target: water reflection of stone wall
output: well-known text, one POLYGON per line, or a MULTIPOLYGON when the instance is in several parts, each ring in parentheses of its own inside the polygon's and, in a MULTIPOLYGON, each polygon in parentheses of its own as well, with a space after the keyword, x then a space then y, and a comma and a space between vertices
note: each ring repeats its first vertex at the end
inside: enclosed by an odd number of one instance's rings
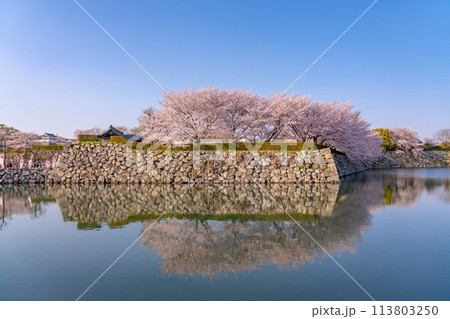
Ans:
POLYGON ((313 185, 274 185, 264 190, 255 185, 203 186, 199 188, 191 188, 186 185, 95 185, 88 186, 80 185, 55 186, 49 188, 59 205, 65 220, 84 223, 95 222, 113 223, 131 221, 137 218, 151 218, 164 212, 172 203, 177 202, 165 213, 170 216, 176 215, 191 218, 203 218, 222 219, 239 217, 244 219, 269 217, 276 215, 286 219, 290 218, 280 210, 276 202, 284 206, 291 214, 312 216, 331 216, 339 189, 339 185, 333 184, 315 184, 313 185))

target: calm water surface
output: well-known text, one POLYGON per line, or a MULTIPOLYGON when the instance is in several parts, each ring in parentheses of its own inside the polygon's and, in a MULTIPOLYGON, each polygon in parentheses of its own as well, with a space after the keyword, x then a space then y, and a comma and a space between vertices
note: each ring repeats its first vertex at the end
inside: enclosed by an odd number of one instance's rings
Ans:
POLYGON ((0 186, 0 300, 74 300, 138 237, 137 243, 83 296, 82 300, 369 300, 368 296, 282 211, 280 204, 377 300, 450 300, 450 168, 372 171, 359 174, 338 185, 205 186, 186 190, 187 186, 125 186, 0 186), (157 220, 167 208, 167 213, 157 220))

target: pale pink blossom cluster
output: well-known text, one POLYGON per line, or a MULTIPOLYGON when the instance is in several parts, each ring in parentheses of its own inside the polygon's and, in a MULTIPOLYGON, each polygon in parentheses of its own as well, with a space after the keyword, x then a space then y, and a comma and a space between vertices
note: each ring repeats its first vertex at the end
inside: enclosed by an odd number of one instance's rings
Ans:
POLYGON ((9 136, 6 142, 7 147, 11 148, 22 149, 27 149, 31 147, 33 145, 37 144, 37 140, 39 139, 39 135, 33 132, 27 132, 17 131, 9 136))
POLYGON ((362 118, 359 111, 354 110, 354 106, 350 103, 312 101, 308 96, 288 95, 277 94, 270 98, 266 98, 248 91, 226 90, 211 87, 198 90, 190 89, 178 92, 170 91, 164 93, 164 98, 160 103, 163 107, 156 111, 151 109, 147 110, 140 118, 140 124, 144 131, 144 137, 147 141, 162 143, 191 143, 196 140, 214 138, 218 138, 228 141, 238 141, 244 139, 252 141, 263 141, 268 142, 281 138, 287 138, 299 141, 312 141, 316 143, 324 144, 344 153, 353 161, 362 162, 373 160, 382 152, 380 148, 381 140, 377 133, 372 131, 368 122, 362 118))
POLYGON ((408 128, 393 128, 390 133, 392 142, 395 143, 396 151, 400 153, 405 152, 411 152, 417 155, 423 151, 423 146, 416 132, 408 128))

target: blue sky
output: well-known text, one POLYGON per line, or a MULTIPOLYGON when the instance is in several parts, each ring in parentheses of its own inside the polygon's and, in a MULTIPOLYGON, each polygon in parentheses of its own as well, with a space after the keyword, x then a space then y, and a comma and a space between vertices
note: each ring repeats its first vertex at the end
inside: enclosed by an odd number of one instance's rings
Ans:
MULTIPOLYGON (((200 88, 211 85, 223 88, 248 89, 266 96, 286 89, 373 1, 359 0, 271 1, 143 1, 78 0, 166 89, 200 88)), ((96 127, 106 128, 110 124, 134 127, 143 109, 158 106, 162 90, 121 51, 119 47, 71 0, 0 0, 0 122, 26 131, 51 132, 71 138, 74 129, 96 127)), ((423 137, 430 136, 437 128, 450 128, 450 0, 380 0, 289 92, 310 96, 314 99, 352 101, 374 127, 411 127, 423 137)))

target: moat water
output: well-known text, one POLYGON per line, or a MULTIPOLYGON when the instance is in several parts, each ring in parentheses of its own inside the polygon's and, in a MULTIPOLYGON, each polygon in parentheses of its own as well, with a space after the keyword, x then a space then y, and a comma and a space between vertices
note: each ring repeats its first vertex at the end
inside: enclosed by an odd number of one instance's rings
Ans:
POLYGON ((450 300, 450 168, 369 171, 352 176, 339 185, 304 185, 168 186, 143 185, 69 186, 0 186, 0 300, 75 300, 81 296, 80 300, 370 300, 369 296, 328 256, 327 251, 375 300, 450 300), (135 243, 90 289, 86 290, 134 241, 135 243))

